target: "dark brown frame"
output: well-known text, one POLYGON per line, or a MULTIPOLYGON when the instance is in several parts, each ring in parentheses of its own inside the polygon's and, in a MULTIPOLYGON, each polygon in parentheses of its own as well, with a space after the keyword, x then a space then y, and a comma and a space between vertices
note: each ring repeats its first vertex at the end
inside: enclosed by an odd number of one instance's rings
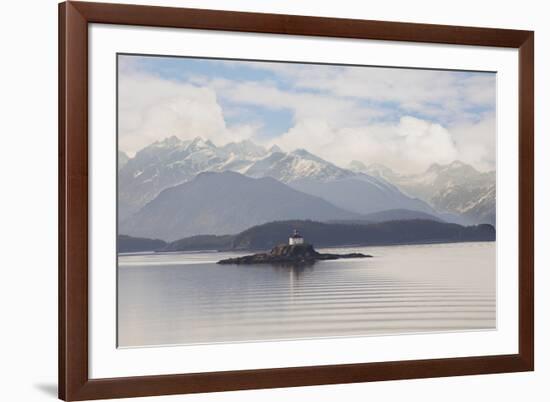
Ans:
POLYGON ((80 400, 298 386, 495 373, 530 371, 534 369, 534 83, 534 32, 528 31, 328 18, 98 3, 66 2, 59 5, 59 397, 64 400, 80 400), (507 355, 302 367, 101 379, 89 379, 88 369, 88 28, 89 23, 98 23, 282 34, 503 47, 519 49, 519 259, 519 354, 507 355))

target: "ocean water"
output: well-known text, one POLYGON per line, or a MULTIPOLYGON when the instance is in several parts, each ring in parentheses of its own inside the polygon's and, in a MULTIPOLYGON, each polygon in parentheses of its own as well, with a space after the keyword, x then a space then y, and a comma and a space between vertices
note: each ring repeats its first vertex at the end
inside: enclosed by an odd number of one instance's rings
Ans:
POLYGON ((119 256, 118 279, 118 347, 252 341, 391 334, 495 329, 496 325, 496 250, 494 242, 442 244, 321 249, 317 251, 336 253, 360 252, 373 255, 375 258, 322 261, 308 267, 286 267, 266 265, 217 265, 219 259, 245 254, 241 253, 182 253, 125 255, 119 256))

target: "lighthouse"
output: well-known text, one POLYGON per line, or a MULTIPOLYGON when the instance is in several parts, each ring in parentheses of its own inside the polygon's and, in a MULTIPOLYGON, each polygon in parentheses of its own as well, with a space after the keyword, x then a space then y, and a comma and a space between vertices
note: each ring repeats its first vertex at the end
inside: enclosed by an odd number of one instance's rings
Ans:
POLYGON ((304 244, 304 240, 297 230, 294 230, 293 234, 289 237, 289 245, 297 245, 304 244))

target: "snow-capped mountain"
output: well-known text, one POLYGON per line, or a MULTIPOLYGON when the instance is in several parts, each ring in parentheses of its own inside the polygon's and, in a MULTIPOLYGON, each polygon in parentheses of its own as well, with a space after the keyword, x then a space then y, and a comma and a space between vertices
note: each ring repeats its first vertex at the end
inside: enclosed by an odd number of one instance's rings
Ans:
POLYGON ((496 188, 494 183, 486 186, 472 185, 466 184, 451 186, 436 193, 432 198, 432 202, 435 208, 442 211, 458 213, 465 218, 467 223, 489 223, 494 225, 496 220, 496 188))
POLYGON ((164 140, 156 142, 142 149, 119 170, 119 220, 124 220, 159 195, 162 190, 187 182, 202 172, 217 172, 232 171, 254 178, 271 177, 304 193, 323 198, 338 207, 361 214, 396 208, 433 212, 431 208, 424 202, 404 194, 396 187, 383 179, 341 168, 303 149, 285 153, 277 145, 267 149, 250 141, 231 143, 218 147, 210 141, 198 137, 192 140, 183 141, 174 136, 164 140))
POLYGON ((398 188, 384 180, 362 173, 357 173, 350 170, 341 168, 312 154, 305 149, 299 149, 287 154, 280 152, 272 153, 267 157, 257 161, 243 173, 249 176, 254 177, 272 177, 302 192, 322 198, 339 207, 355 213, 364 214, 390 209, 399 208, 428 212, 432 212, 431 208, 423 202, 403 194, 398 188))
POLYGON ((228 170, 239 172, 246 170, 254 161, 267 155, 268 151, 249 141, 228 144, 223 147, 217 147, 210 141, 199 137, 184 141, 174 136, 156 142, 144 148, 119 169, 119 216, 122 220, 153 199, 164 189, 189 181, 201 172, 210 171, 220 172, 228 170))
POLYGON ((284 183, 303 177, 326 179, 344 176, 351 173, 302 150, 298 150, 287 154, 275 145, 268 149, 247 140, 228 144, 218 147, 211 142, 200 137, 185 141, 174 136, 156 142, 142 149, 131 160, 119 155, 119 215, 122 220, 153 199, 164 189, 189 181, 201 172, 212 172, 233 171, 253 177, 272 177, 284 183))
POLYGON ((473 167, 460 161, 455 161, 447 165, 433 164, 423 173, 411 175, 401 175, 380 164, 366 166, 360 162, 353 161, 349 168, 357 172, 364 172, 373 176, 381 178, 395 185, 408 195, 419 198, 427 202, 438 212, 456 214, 465 219, 465 223, 495 223, 496 209, 496 181, 495 172, 480 172, 473 167))
POLYGON ((303 149, 299 149, 288 153, 283 153, 279 148, 279 152, 272 152, 267 157, 257 160, 243 173, 251 177, 271 177, 285 183, 289 183, 301 179, 311 179, 324 182, 354 176, 353 172, 341 168, 314 155, 303 149))

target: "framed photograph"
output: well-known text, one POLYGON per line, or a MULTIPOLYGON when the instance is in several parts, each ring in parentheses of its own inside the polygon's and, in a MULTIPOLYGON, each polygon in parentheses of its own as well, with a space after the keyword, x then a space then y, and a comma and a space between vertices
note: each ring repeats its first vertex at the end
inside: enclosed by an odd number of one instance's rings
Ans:
POLYGON ((59 5, 59 395, 65 401, 526 371, 534 370, 533 186, 534 32, 525 31, 130 5, 66 2, 59 5))

